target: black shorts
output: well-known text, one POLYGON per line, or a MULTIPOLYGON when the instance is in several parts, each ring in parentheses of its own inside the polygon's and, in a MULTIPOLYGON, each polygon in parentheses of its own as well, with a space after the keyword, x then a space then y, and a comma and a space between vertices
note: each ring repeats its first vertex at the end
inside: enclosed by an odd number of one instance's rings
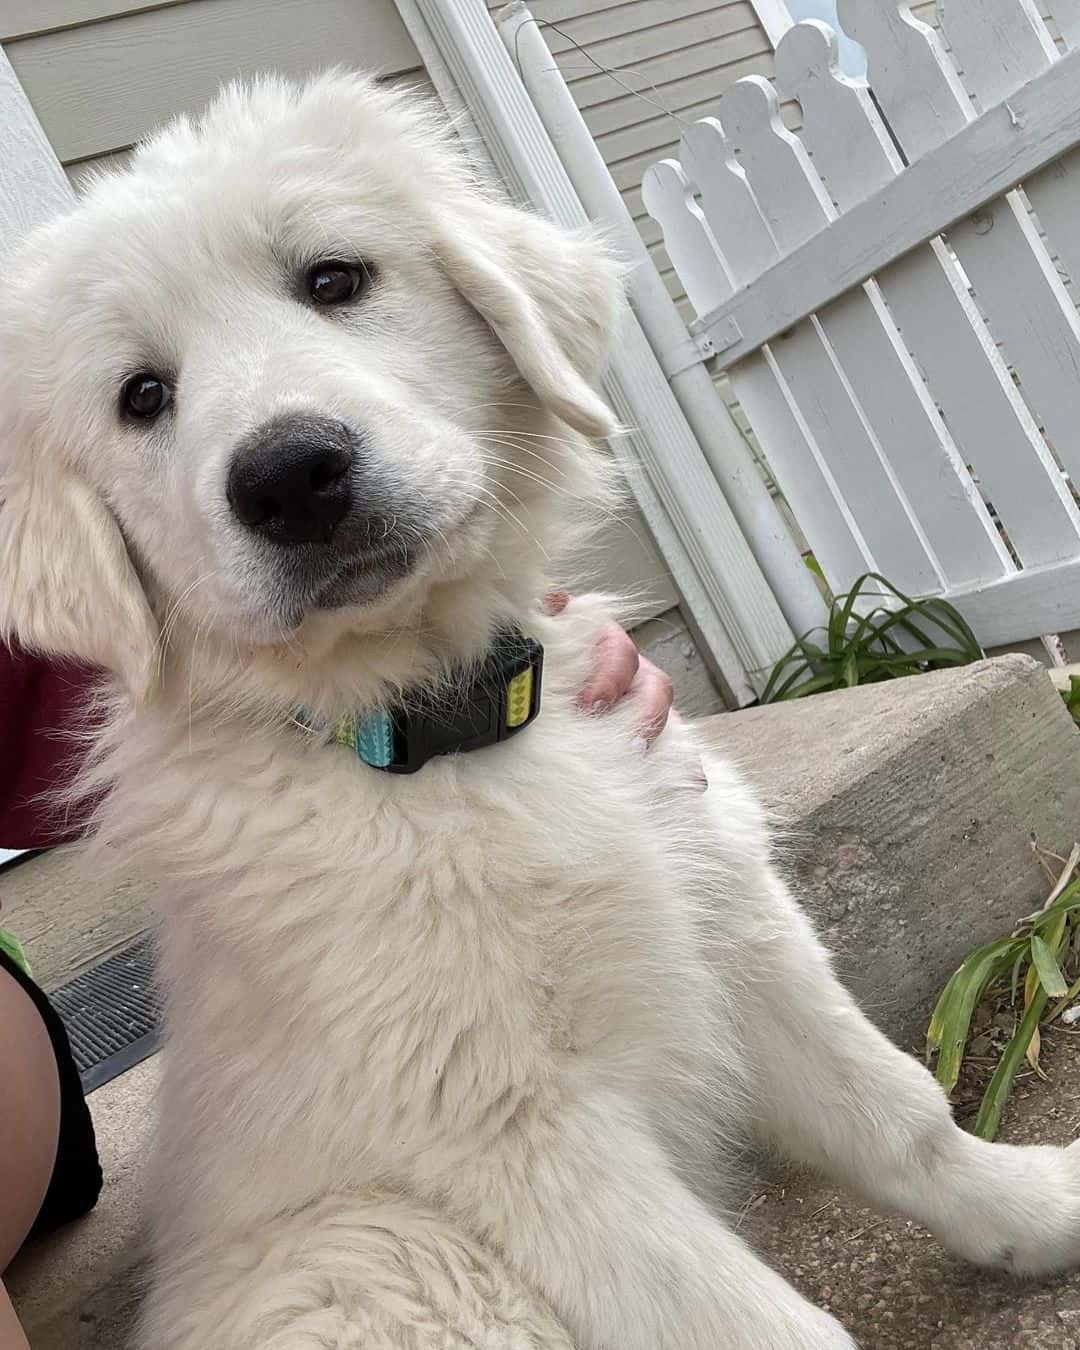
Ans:
POLYGON ((28 1236, 39 1237, 88 1212, 97 1201, 102 1185, 102 1173, 97 1152, 93 1125, 63 1023, 43 992, 7 954, 0 948, 0 968, 10 974, 31 998, 45 1025, 55 1054, 59 1078, 60 1100, 59 1134, 55 1164, 43 1202, 28 1236))

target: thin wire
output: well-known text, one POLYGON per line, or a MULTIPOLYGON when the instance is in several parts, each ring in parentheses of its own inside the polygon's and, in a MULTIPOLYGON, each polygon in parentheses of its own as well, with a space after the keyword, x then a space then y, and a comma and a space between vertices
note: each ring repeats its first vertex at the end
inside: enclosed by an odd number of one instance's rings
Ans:
MULTIPOLYGON (((623 90, 646 104, 655 108, 676 122, 682 129, 688 124, 678 114, 657 100, 651 99, 619 78, 616 68, 606 66, 595 58, 587 49, 557 24, 548 20, 541 20, 530 16, 529 22, 541 29, 548 28, 557 33, 567 41, 578 51, 599 71, 608 76, 623 90)), ((519 48, 520 37, 524 24, 515 31, 514 57, 519 73, 524 77, 519 48)), ((628 74, 634 74, 646 78, 639 70, 623 67, 623 71, 628 74)), ((649 87, 659 96, 659 92, 654 82, 648 81, 649 87)))

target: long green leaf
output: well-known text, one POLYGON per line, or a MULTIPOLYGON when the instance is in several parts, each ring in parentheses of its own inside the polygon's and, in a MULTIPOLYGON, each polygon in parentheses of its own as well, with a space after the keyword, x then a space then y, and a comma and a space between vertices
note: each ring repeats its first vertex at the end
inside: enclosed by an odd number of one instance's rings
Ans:
POLYGON ((895 613, 894 623, 888 626, 897 628, 910 635, 918 645, 917 650, 921 650, 937 645, 926 630, 915 622, 910 611, 903 610, 895 613))
POLYGON ((969 663, 965 654, 957 649, 934 647, 921 649, 916 652, 906 653, 901 656, 883 655, 876 658, 880 665, 910 671, 917 671, 922 664, 961 665, 969 663))
POLYGON ((914 600, 889 587, 904 600, 908 611, 914 611, 929 618, 940 628, 973 653, 972 659, 977 659, 983 655, 982 648, 972 630, 958 610, 950 603, 940 597, 930 597, 920 600, 914 600))
POLYGON ((848 636, 850 645, 866 645, 868 635, 871 640, 875 640, 881 622, 889 616, 891 612, 878 606, 855 615, 853 627, 849 619, 848 636))
POLYGON ((797 682, 828 660, 827 655, 822 648, 811 642, 808 633, 798 639, 773 669, 760 699, 763 703, 780 701, 797 682), (790 665, 795 667, 791 675, 780 684, 781 678, 790 665))
POLYGON ((985 654, 981 644, 973 630, 956 607, 939 597, 932 597, 926 602, 935 616, 935 621, 949 633, 955 628, 960 643, 975 654, 974 660, 982 658, 985 654))
POLYGON ((1019 975, 1024 959, 1025 954, 1022 950, 1017 956, 1012 968, 1010 980, 1010 1004, 1015 1005, 1017 997, 1019 975))
POLYGON ((829 613, 827 628, 827 640, 829 657, 834 660, 841 657, 846 644, 847 638, 844 608, 838 606, 834 604, 829 613))
POLYGON ((940 1049, 946 1025, 953 1016, 957 988, 960 983, 964 968, 962 967, 953 972, 942 991, 931 1015, 926 1036, 926 1052, 928 1063, 932 1052, 940 1049))
POLYGON ((848 687, 855 687, 859 682, 859 665, 856 652, 852 651, 848 655, 843 665, 841 675, 844 684, 848 687))
POLYGON ((1005 972, 1026 945, 1023 939, 1007 938, 989 943, 973 952, 949 981, 931 1019, 928 1043, 940 1049, 934 1075, 947 1092, 951 1092, 957 1081, 974 1010, 989 984, 1005 972))
POLYGON ((974 1135, 991 1142, 996 1136, 1015 1075, 1023 1061, 1048 999, 1044 989, 1040 988, 1030 1003, 1020 1024, 1007 1046, 983 1097, 973 1129, 974 1135))
POLYGON ((904 627, 926 646, 934 645, 914 621, 913 615, 920 619, 927 618, 957 643, 959 649, 965 651, 970 662, 983 657, 983 651, 972 631, 958 611, 946 601, 934 596, 923 600, 914 600, 889 587, 904 603, 904 609, 887 612, 889 617, 882 626, 882 630, 899 625, 904 627))
MULTIPOLYGON (((943 646, 939 640, 935 640, 924 628, 913 622, 909 615, 902 613, 890 616, 892 621, 882 625, 880 631, 884 633, 895 627, 901 629, 912 637, 918 645, 913 648, 902 648, 903 653, 913 659, 920 659, 930 661, 937 659, 932 654, 938 651, 943 651, 956 658, 956 664, 966 664, 978 659, 982 652, 973 652, 962 646, 943 646)), ((945 637, 955 637, 951 631, 945 630, 945 637)))
POLYGON ((889 643, 899 657, 914 661, 921 659, 932 660, 926 653, 932 653, 939 650, 958 654, 966 663, 978 659, 978 655, 968 651, 962 646, 948 647, 935 640, 905 613, 887 613, 882 621, 869 629, 872 639, 883 644, 889 643), (918 645, 914 648, 902 646, 891 638, 892 629, 898 629, 909 634, 918 645))
POLYGON ((783 669, 778 666, 774 671, 762 695, 762 702, 772 702, 781 701, 789 696, 789 691, 795 687, 801 680, 809 676, 810 666, 804 662, 797 665, 790 675, 781 683, 777 683, 783 669))
POLYGON ((1048 996, 1057 998, 1065 995, 1069 987, 1061 971, 1054 952, 1046 940, 1034 932, 1030 939, 1030 945, 1032 961, 1037 971, 1041 985, 1048 996))
POLYGON ((794 649, 791 649, 774 665, 761 696, 761 702, 767 703, 775 699, 775 691, 781 679, 794 659, 794 649))

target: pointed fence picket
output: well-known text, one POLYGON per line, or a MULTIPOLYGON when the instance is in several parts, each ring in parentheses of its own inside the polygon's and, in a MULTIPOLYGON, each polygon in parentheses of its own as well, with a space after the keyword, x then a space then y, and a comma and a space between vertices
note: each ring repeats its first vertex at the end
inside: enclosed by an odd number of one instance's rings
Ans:
POLYGON ((869 83, 851 80, 838 68, 835 34, 814 20, 790 28, 776 51, 776 86, 757 76, 741 80, 718 99, 714 114, 685 128, 678 155, 647 170, 642 194, 698 316, 694 332, 726 370, 783 492, 834 590, 843 591, 864 570, 879 570, 908 592, 945 595, 960 607, 988 647, 1080 628, 1080 318, 1068 287, 1080 292, 1080 51, 1080 0, 1051 0, 1068 52, 1060 55, 1033 0, 939 0, 940 33, 895 0, 839 0, 840 21, 867 50, 869 83), (797 135, 780 118, 780 96, 799 100, 803 123, 797 135))

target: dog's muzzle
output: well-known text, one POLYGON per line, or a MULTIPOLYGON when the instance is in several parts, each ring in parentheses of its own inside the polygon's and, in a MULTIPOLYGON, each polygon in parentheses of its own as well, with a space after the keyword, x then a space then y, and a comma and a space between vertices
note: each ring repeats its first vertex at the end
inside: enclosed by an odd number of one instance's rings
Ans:
POLYGON ((251 541, 254 560, 262 575, 268 601, 284 614, 289 627, 298 624, 306 611, 371 602, 413 569, 417 547, 424 539, 426 519, 421 502, 406 496, 373 454, 363 435, 341 421, 311 412, 276 416, 249 433, 237 447, 228 467, 225 492, 231 515, 251 541))
POLYGON ((235 451, 229 470, 226 493, 232 513, 242 525, 276 544, 287 547, 304 544, 330 544, 336 529, 351 509, 353 498, 353 471, 358 447, 356 437, 344 423, 321 416, 293 414, 276 417, 251 433, 235 451))

